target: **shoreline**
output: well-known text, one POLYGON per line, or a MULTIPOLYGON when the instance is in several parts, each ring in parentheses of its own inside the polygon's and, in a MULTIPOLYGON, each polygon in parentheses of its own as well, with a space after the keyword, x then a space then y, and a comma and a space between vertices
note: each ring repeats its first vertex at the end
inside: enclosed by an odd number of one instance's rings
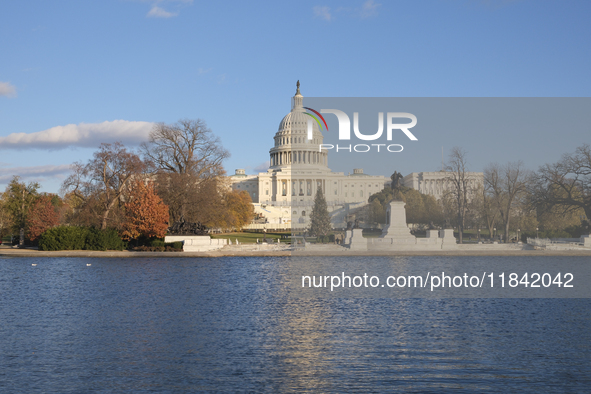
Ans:
POLYGON ((61 257, 106 258, 187 258, 256 257, 306 257, 349 256, 353 257, 388 256, 496 256, 504 257, 529 256, 576 256, 591 257, 591 250, 471 250, 440 250, 418 251, 352 251, 344 250, 341 254, 330 250, 303 251, 285 250, 218 250, 206 252, 143 252, 121 251, 40 251, 32 249, 1 249, 0 251, 0 258, 61 257))

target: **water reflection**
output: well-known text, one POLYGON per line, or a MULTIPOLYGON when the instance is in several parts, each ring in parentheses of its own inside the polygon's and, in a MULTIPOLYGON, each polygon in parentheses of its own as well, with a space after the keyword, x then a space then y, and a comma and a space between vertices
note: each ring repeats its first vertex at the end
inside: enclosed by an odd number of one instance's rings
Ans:
MULTIPOLYGON (((446 388, 462 391, 585 391, 591 384, 590 314, 591 304, 588 299, 401 299, 298 298, 289 285, 291 265, 303 263, 291 258, 229 258, 225 259, 118 260, 38 259, 34 268, 31 259, 0 259, 0 362, 2 366, 0 392, 88 392, 91 388, 106 392, 189 392, 206 391, 330 392, 439 391, 446 388)), ((420 257, 382 258, 363 263, 413 266, 423 264, 420 257)))

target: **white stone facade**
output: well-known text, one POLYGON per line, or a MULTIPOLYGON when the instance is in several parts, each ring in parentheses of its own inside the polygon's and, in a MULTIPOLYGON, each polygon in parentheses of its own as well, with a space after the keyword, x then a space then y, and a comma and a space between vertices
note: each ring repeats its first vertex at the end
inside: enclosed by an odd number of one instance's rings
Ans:
MULTIPOLYGON (((450 190, 452 186, 449 178, 451 173, 444 171, 438 171, 436 172, 413 172, 403 177, 403 186, 417 190, 423 194, 432 195, 438 200, 442 198, 444 194, 450 190)), ((467 172, 466 177, 469 183, 470 189, 474 191, 483 186, 484 182, 484 174, 481 172, 467 172)))

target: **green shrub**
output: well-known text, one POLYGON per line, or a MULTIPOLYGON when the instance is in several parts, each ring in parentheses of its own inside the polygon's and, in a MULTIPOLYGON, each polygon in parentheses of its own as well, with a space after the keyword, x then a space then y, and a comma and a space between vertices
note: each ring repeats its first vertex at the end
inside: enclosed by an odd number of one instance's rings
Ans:
POLYGON ((87 234, 85 245, 85 250, 100 250, 104 251, 107 250, 104 244, 105 244, 104 240, 104 236, 102 231, 93 227, 88 229, 87 234))
POLYGON ((124 243, 115 229, 109 229, 101 230, 93 227, 88 229, 88 231, 85 248, 87 250, 96 250, 100 251, 113 250, 124 250, 124 243))
POLYGON ((86 238, 87 238, 88 228, 72 226, 59 226, 46 230, 41 236, 39 242, 39 249, 45 251, 70 250, 81 250, 85 248, 86 238))
POLYGON ((70 250, 123 250, 126 246, 119 236, 115 229, 110 229, 102 230, 92 227, 63 226, 59 226, 46 230, 41 236, 39 242, 39 249, 45 251, 70 250))
POLYGON ((183 248, 183 242, 181 241, 175 241, 177 242, 166 243, 163 245, 162 246, 170 247, 176 250, 182 250, 183 248))
POLYGON ((157 247, 163 247, 167 245, 163 240, 159 239, 155 239, 150 242, 150 246, 157 247))
POLYGON ((330 242, 330 236, 328 235, 323 235, 325 236, 319 235, 321 236, 317 236, 317 243, 326 243, 330 242))
POLYGON ((105 245, 107 250, 123 250, 126 248, 126 244, 121 238, 117 230, 110 228, 112 229, 103 230, 104 238, 105 245))

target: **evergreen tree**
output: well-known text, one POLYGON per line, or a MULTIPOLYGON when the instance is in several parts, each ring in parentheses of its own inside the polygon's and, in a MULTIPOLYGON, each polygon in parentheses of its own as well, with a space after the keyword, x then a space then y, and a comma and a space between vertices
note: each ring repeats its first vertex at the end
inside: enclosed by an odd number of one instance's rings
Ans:
POLYGON ((317 192, 315 197, 313 209, 311 215, 310 214, 311 220, 309 231, 311 234, 318 237, 325 236, 332 230, 330 216, 328 212, 327 204, 325 199, 321 188, 319 188, 317 192))

